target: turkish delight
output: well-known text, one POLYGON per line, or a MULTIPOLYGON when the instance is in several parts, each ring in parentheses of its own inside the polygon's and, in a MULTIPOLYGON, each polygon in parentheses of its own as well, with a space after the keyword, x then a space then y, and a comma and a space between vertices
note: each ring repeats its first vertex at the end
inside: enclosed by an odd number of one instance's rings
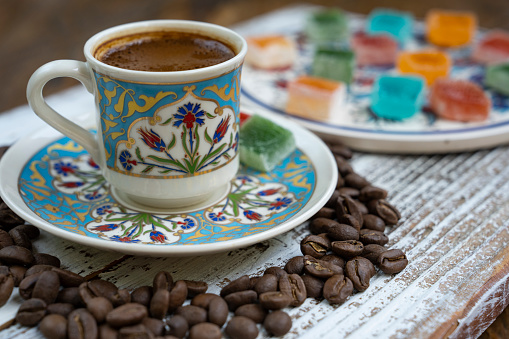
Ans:
POLYGON ((465 122, 486 120, 489 114, 491 107, 491 102, 480 86, 472 82, 466 80, 443 78, 436 80, 430 89, 429 102, 432 109, 438 116, 445 119, 465 122))
POLYGON ((369 15, 366 24, 366 31, 370 34, 387 34, 394 38, 399 44, 403 45, 408 42, 412 35, 413 25, 413 16, 407 12, 379 8, 372 11, 369 15))
POLYGON ((498 92, 502 93, 509 96, 509 62, 505 62, 507 63, 502 63, 494 65, 488 65, 486 69, 485 80, 484 78, 485 85, 493 89, 498 92))
POLYGON ((315 120, 327 121, 341 113, 346 100, 346 85, 340 82, 317 77, 307 76, 301 76, 288 84, 288 98, 286 111, 291 114, 315 120))
POLYGON ((316 43, 339 42, 345 39, 348 34, 347 19, 345 14, 339 8, 330 8, 328 9, 320 10, 313 13, 309 16, 306 24, 305 31, 307 36, 312 42, 316 43))
POLYGON ((325 78, 342 82, 349 83, 353 80, 353 76, 355 65, 355 59, 353 51, 345 49, 340 49, 322 46, 316 49, 313 60, 311 73, 313 76, 325 78))
POLYGON ((292 39, 283 35, 264 35, 266 36, 249 37, 246 39, 248 44, 248 51, 245 59, 247 63, 255 67, 263 69, 279 69, 291 67, 296 59, 296 49, 295 44, 292 39))
POLYGON ((496 30, 486 34, 479 42, 474 48, 472 55, 473 59, 478 62, 487 64, 498 63, 506 61, 509 61, 509 32, 501 30, 496 30))
POLYGON ((433 50, 426 50, 428 51, 410 52, 401 52, 398 57, 397 63, 397 67, 400 72, 420 75, 424 77, 428 85, 430 85, 434 82, 436 78, 448 75, 451 67, 451 60, 447 53, 433 50))
POLYGON ((295 140, 292 132, 265 118, 255 114, 250 118, 244 122, 240 129, 239 154, 241 163, 257 170, 267 172, 272 170, 295 150, 296 146, 295 140))
POLYGON ((463 11, 452 11, 435 9, 428 12, 426 18, 427 40, 433 44, 444 47, 456 47, 465 45, 470 43, 474 37, 477 26, 477 20, 475 15, 473 12, 463 11))
POLYGON ((405 76, 393 76, 383 75, 375 80, 371 97, 371 109, 373 113, 382 118, 394 120, 403 120, 411 117, 421 109, 424 98, 424 91, 425 85, 423 79, 419 77, 405 76))
POLYGON ((391 36, 382 34, 374 35, 368 35, 364 33, 356 33, 351 40, 351 47, 355 54, 356 64, 360 66, 371 66, 392 65, 395 64, 398 51, 398 44, 391 36))

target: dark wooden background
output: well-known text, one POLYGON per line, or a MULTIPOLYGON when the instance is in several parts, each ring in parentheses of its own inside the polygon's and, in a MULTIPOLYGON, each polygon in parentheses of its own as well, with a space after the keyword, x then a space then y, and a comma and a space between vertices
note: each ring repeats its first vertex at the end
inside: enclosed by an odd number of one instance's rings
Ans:
MULTIPOLYGON (((0 93, 0 112, 26 103, 25 90, 29 77, 38 67, 47 62, 58 59, 71 59, 84 60, 82 49, 85 42, 90 36, 108 27, 128 22, 152 19, 189 19, 209 22, 228 26, 281 7, 303 2, 288 0, 99 0, 0 0, 0 78, 2 82, 0 93)), ((410 11, 418 18, 422 19, 430 8, 440 8, 476 11, 480 26, 488 28, 503 28, 509 30, 509 0, 387 0, 380 2, 373 0, 310 0, 304 2, 330 6, 337 6, 349 11, 365 14, 369 13, 373 8, 381 6, 410 11)), ((509 310, 506 309, 493 325, 481 336, 485 338, 509 338, 509 310)), ((46 94, 54 93, 77 83, 74 79, 63 78, 51 81, 45 89, 46 94)))

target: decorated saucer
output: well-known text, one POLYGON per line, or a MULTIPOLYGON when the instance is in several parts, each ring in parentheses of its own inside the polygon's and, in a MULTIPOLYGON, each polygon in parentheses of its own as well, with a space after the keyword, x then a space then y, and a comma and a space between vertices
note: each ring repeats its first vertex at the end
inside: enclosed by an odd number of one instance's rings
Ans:
POLYGON ((241 166, 239 173, 231 182, 227 192, 196 209, 190 208, 179 211, 141 210, 120 203, 101 174, 99 168, 84 149, 68 138, 49 128, 41 130, 19 141, 8 150, 0 162, 0 193, 4 201, 19 215, 32 224, 52 234, 71 241, 106 250, 130 254, 154 256, 173 256, 196 255, 226 251, 250 245, 276 236, 306 221, 324 205, 334 190, 337 179, 337 171, 334 159, 327 147, 319 138, 305 129, 283 118, 265 114, 260 113, 292 131, 297 143, 297 149, 271 172, 265 173, 241 166))

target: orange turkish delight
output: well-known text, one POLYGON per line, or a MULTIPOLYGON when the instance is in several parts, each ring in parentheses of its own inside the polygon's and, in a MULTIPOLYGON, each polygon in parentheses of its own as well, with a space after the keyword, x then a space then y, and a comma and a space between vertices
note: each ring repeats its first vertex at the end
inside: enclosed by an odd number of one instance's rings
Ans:
POLYGON ((246 39, 248 43, 248 51, 245 59, 247 63, 251 64, 255 67, 263 69, 274 69, 287 68, 292 66, 296 58, 296 48, 292 39, 282 35, 263 35, 265 36, 250 37, 246 39))
POLYGON ((477 20, 474 13, 466 11, 448 11, 435 9, 428 12, 426 19, 427 39, 432 43, 439 46, 448 47, 456 47, 468 44, 472 41, 477 27, 477 20))
POLYGON ((443 76, 447 76, 451 67, 451 61, 448 55, 444 52, 432 50, 425 50, 427 51, 413 52, 401 52, 398 57, 397 66, 398 70, 402 73, 416 74, 424 77, 428 85, 432 84, 436 78, 443 76))

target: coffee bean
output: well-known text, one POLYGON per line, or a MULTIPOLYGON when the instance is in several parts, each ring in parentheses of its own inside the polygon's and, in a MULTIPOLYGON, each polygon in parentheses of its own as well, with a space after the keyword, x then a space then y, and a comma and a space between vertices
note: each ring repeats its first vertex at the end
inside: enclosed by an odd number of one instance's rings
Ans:
POLYGON ((220 294, 220 296, 224 297, 229 294, 236 292, 243 291, 249 289, 250 285, 250 279, 247 275, 243 275, 237 279, 232 281, 227 285, 221 289, 220 294))
POLYGON ((36 273, 39 273, 45 271, 50 271, 52 270, 54 266, 42 264, 36 264, 26 269, 25 276, 26 277, 36 273))
POLYGON ((118 331, 107 324, 106 323, 99 326, 98 329, 99 338, 102 339, 118 339, 118 331))
POLYGON ((34 289, 35 284, 43 272, 38 272, 40 273, 33 274, 24 278, 20 283, 19 286, 19 293, 22 298, 26 300, 30 299, 32 295, 33 287, 34 289))
POLYGON ((166 289, 160 288, 154 293, 150 303, 150 315, 154 318, 159 319, 163 319, 168 311, 169 307, 170 297, 170 292, 166 289))
MULTIPOLYGON (((255 322, 247 317, 239 316, 234 316, 228 323, 225 329, 225 333, 232 339, 253 339, 257 337, 259 332, 255 322)), ((272 291, 267 293, 273 293, 272 291)))
POLYGON ((11 274, 0 274, 0 307, 1 307, 6 304, 10 297, 14 288, 14 280, 11 274))
POLYGON ((69 288, 64 288, 60 290, 57 296, 56 302, 63 303, 69 303, 73 305, 74 307, 79 308, 84 307, 85 305, 79 293, 79 288, 77 287, 67 287, 69 288))
POLYGON ((14 280, 14 286, 18 288, 19 284, 24 277, 27 270, 27 268, 22 266, 17 265, 13 265, 8 268, 8 269, 14 280))
POLYGON ((262 293, 272 291, 276 291, 278 287, 278 279, 275 275, 271 274, 266 274, 261 277, 258 280, 253 289, 259 295, 262 293))
POLYGON ((17 229, 23 232, 32 240, 36 238, 40 235, 40 229, 32 225, 26 224, 21 224, 15 227, 15 229, 17 229))
POLYGON ((363 244, 359 241, 355 240, 347 240, 343 241, 336 241, 332 242, 332 251, 338 255, 342 257, 347 259, 352 258, 358 256, 362 254, 364 248, 363 244))
POLYGON ((343 275, 334 275, 327 280, 324 285, 323 290, 323 294, 325 298, 329 303, 334 304, 340 304, 344 303, 349 296, 352 295, 354 286, 351 280, 343 275))
POLYGON ((345 224, 351 226, 357 230, 358 231, 360 231, 361 227, 361 225, 358 219, 355 217, 349 214, 343 214, 337 218, 338 223, 343 224, 345 224))
POLYGON ((389 240, 387 236, 384 232, 377 231, 368 229, 362 229, 360 232, 359 240, 365 245, 370 244, 374 244, 383 245, 387 244, 389 240))
POLYGON ((53 268, 51 270, 57 273, 59 277, 61 285, 64 287, 77 287, 86 280, 85 279, 85 278, 79 275, 68 270, 55 267, 51 267, 53 268))
POLYGON ((98 323, 103 323, 106 319, 107 314, 113 310, 113 306, 109 300, 103 297, 93 297, 86 303, 86 307, 90 314, 95 318, 98 323))
POLYGON ((92 293, 94 296, 107 298, 108 300, 112 301, 114 295, 117 293, 118 289, 116 285, 106 280, 100 279, 96 279, 88 282, 87 285, 89 289, 92 293))
POLYGON ((401 272, 408 264, 408 261, 404 252, 398 249, 390 249, 380 254, 378 258, 378 266, 384 273, 389 274, 393 274, 401 272))
POLYGON ((174 315, 168 320, 166 322, 169 328, 169 329, 166 334, 174 336, 178 338, 184 338, 189 328, 189 326, 187 320, 181 315, 174 315))
POLYGON ((157 290, 161 289, 164 289, 170 291, 173 287, 173 279, 170 273, 165 271, 160 271, 154 276, 153 283, 153 288, 154 294, 157 290))
POLYGON ((129 290, 125 289, 118 289, 116 293, 114 294, 110 300, 115 308, 116 307, 117 307, 131 302, 131 298, 129 290))
POLYGON ((8 265, 14 265, 29 266, 33 264, 35 260, 31 251, 26 248, 14 245, 10 246, 4 247, 0 249, 0 261, 8 265))
POLYGON ((118 339, 134 339, 132 338, 141 339, 153 339, 154 337, 152 333, 145 325, 141 324, 136 324, 138 325, 133 325, 120 328, 118 332, 118 339))
POLYGON ((75 308, 72 304, 68 303, 54 303, 47 306, 47 313, 50 314, 58 314, 67 318, 67 317, 75 308))
MULTIPOLYGON (((338 191, 341 196, 347 196, 353 199, 357 199, 359 196, 360 192, 358 189, 350 187, 343 187, 338 190, 338 191)), ((336 207, 337 205, 337 200, 336 202, 336 207)))
POLYGON ((354 172, 352 167, 346 159, 340 156, 336 155, 335 158, 339 173, 344 177, 345 176, 349 174, 354 172))
POLYGON ((333 144, 335 145, 331 145, 330 148, 331 152, 335 155, 340 156, 345 159, 351 159, 353 154, 352 155, 352 151, 347 147, 341 144, 333 144))
POLYGON ((268 333, 273 336, 282 336, 289 332, 292 326, 292 321, 289 315, 285 312, 279 310, 271 312, 267 315, 265 319, 263 324, 268 333))
POLYGON ((6 247, 14 245, 14 242, 12 238, 8 232, 2 229, 0 229, 0 249, 6 247))
POLYGON ((179 279, 174 285, 170 292, 168 312, 172 313, 175 310, 184 303, 187 298, 188 292, 187 288, 187 284, 183 281, 179 279))
POLYGON ((350 240, 359 240, 359 231, 353 227, 345 224, 338 224, 334 226, 331 226, 328 230, 327 235, 328 235, 330 239, 339 241, 350 240))
POLYGON ((332 254, 328 254, 323 257, 320 260, 331 263, 344 269, 345 265, 345 263, 344 259, 336 255, 332 254))
POLYGON ((43 300, 39 299, 32 298, 25 301, 21 304, 16 315, 16 321, 23 326, 27 326, 31 327, 37 325, 42 319, 45 316, 47 304, 43 300))
POLYGON ((228 305, 224 299, 220 297, 211 300, 209 304, 208 311, 208 321, 220 327, 224 325, 228 317, 228 313, 229 309, 228 305))
POLYGON ((261 277, 259 276, 251 276, 250 279, 250 285, 249 289, 254 289, 255 286, 258 281, 261 277))
MULTIPOLYGON (((206 322, 207 320, 207 311, 204 309, 196 306, 190 305, 185 305, 187 306, 182 306, 177 309, 176 312, 177 315, 180 315, 185 318, 189 327, 193 327, 195 325, 199 323, 206 322)), ((234 293, 239 293, 238 291, 234 293)))
POLYGON ((368 229, 384 232, 385 230, 385 222, 379 217, 375 215, 371 214, 367 214, 363 216, 363 228, 368 229))
POLYGON ((345 186, 345 182, 343 177, 338 172, 338 180, 337 180, 335 189, 338 190, 340 188, 345 186))
POLYGON ((286 264, 284 268, 285 270, 288 274, 296 274, 300 275, 303 273, 304 263, 304 257, 302 256, 298 256, 291 258, 286 264))
POLYGON ((362 215, 368 214, 369 212, 369 211, 366 205, 363 203, 357 200, 355 200, 355 204, 356 203, 359 210, 362 215))
POLYGON ((164 333, 165 327, 165 323, 161 320, 153 318, 147 317, 143 319, 141 324, 142 324, 155 336, 162 336, 164 333))
POLYGON ((290 275, 282 276, 279 280, 279 288, 282 293, 289 295, 292 299, 290 305, 295 307, 299 306, 304 303, 307 296, 306 288, 300 276, 296 274, 288 274, 290 275))
POLYGON ((324 206, 327 208, 331 208, 335 209, 337 201, 338 196, 339 198, 340 192, 337 188, 332 194, 331 196, 324 206))
POLYGON ((304 270, 306 273, 321 279, 327 279, 335 274, 343 274, 343 271, 341 267, 332 264, 328 262, 325 262, 310 256, 304 256, 304 270))
POLYGON ((56 267, 60 267, 61 262, 58 258, 52 255, 44 253, 36 253, 34 254, 35 264, 38 265, 48 265, 56 267))
POLYGON ((364 257, 369 260, 374 264, 378 264, 378 259, 381 253, 382 253, 388 250, 384 247, 380 245, 374 244, 369 244, 364 246, 364 248, 363 252, 360 256, 364 257))
POLYGON ((381 199, 379 200, 372 200, 368 202, 367 206, 371 214, 374 214, 380 217, 388 225, 395 225, 400 220, 401 216, 398 210, 393 206, 385 200, 381 199))
POLYGON ((329 228, 335 226, 339 224, 337 221, 331 219, 325 218, 317 218, 313 220, 312 220, 309 225, 311 233, 314 234, 328 233, 329 228))
POLYGON ((206 309, 208 309, 210 303, 212 299, 216 298, 220 298, 218 295, 210 293, 205 293, 195 296, 191 301, 191 305, 200 307, 206 309))
POLYGON ((10 229, 25 222, 22 218, 17 215, 9 208, 5 202, 1 202, 3 203, 0 203, 0 225, 2 225, 4 229, 4 230, 9 229, 10 229))
POLYGON ((222 338, 221 330, 219 326, 213 323, 204 322, 196 325, 191 328, 188 338, 191 339, 218 339, 222 338))
POLYGON ((363 217, 361 212, 355 200, 349 196, 345 195, 340 195, 337 200, 337 204, 336 209, 337 217, 339 218, 344 215, 350 215, 357 219, 360 225, 364 224, 363 223, 363 217))
POLYGON ((235 316, 243 316, 249 318, 255 322, 256 323, 262 323, 267 315, 267 311, 259 304, 246 304, 239 307, 235 310, 235 316))
POLYGON ((264 271, 264 275, 267 274, 272 274, 276 276, 278 280, 282 275, 286 275, 287 273, 285 270, 280 267, 274 266, 268 268, 264 271))
POLYGON ((327 240, 319 236, 315 235, 310 235, 303 238, 300 244, 300 247, 302 254, 312 256, 316 258, 320 258, 326 254, 330 246, 330 241, 327 240))
POLYGON ((284 308, 290 305, 292 298, 287 294, 280 291, 274 292, 266 292, 260 295, 259 300, 262 307, 269 310, 276 310, 284 308))
POLYGON ((14 245, 18 246, 23 247, 29 250, 32 250, 32 244, 27 234, 19 229, 17 226, 9 231, 9 235, 10 235, 14 243, 14 245))
MULTIPOLYGON (((251 290, 244 290, 246 291, 242 291, 231 293, 224 297, 225 300, 228 305, 228 307, 231 311, 235 311, 238 307, 242 305, 256 302, 258 299, 258 295, 255 291, 251 290)), ((265 292, 268 293, 273 293, 271 292, 265 292)))
POLYGON ((152 287, 147 285, 143 286, 141 286, 135 289, 131 294, 131 302, 135 302, 143 305, 147 307, 148 309, 150 306, 150 302, 152 298, 152 287))
POLYGON ((369 286, 369 282, 371 278, 375 275, 376 271, 373 265, 370 261, 365 258, 361 257, 356 257, 346 263, 345 271, 345 275, 351 280, 355 289, 360 292, 365 291, 369 286))
MULTIPOLYGON (((317 212, 313 215, 312 219, 321 218, 325 218, 332 219, 336 217, 336 213, 334 208, 324 206, 317 212)), ((338 191, 338 195, 339 197, 339 193, 338 191)), ((335 200, 334 203, 335 205, 335 200)))
POLYGON ((370 185, 370 182, 363 177, 359 175, 356 173, 350 173, 344 177, 345 183, 346 186, 354 188, 360 190, 365 187, 370 185))
POLYGON ((44 300, 48 304, 55 302, 60 288, 60 284, 59 277, 57 273, 52 271, 43 271, 35 283, 31 294, 32 298, 36 298, 44 300))
POLYGON ((98 334, 98 329, 97 324, 94 318, 86 309, 81 308, 75 310, 69 314, 68 319, 68 339, 90 339, 97 338, 98 334))
POLYGON ((320 279, 308 274, 305 274, 300 277, 303 281, 306 288, 307 296, 309 298, 321 298, 323 294, 323 290, 324 280, 320 279))
POLYGON ((39 325, 39 329, 43 335, 47 338, 56 339, 67 339, 67 318, 59 314, 49 314, 43 318, 39 325))
POLYGON ((383 189, 369 185, 364 187, 360 190, 359 199, 359 200, 364 201, 366 201, 384 199, 387 197, 387 191, 383 189))
POLYGON ((148 312, 146 307, 140 304, 134 303, 127 303, 116 308, 109 312, 106 317, 106 321, 111 327, 117 328, 139 324, 143 319, 148 316, 148 312))
POLYGON ((208 289, 208 285, 205 281, 200 281, 182 280, 186 283, 188 291, 188 297, 191 298, 199 294, 206 293, 207 289, 208 289))

